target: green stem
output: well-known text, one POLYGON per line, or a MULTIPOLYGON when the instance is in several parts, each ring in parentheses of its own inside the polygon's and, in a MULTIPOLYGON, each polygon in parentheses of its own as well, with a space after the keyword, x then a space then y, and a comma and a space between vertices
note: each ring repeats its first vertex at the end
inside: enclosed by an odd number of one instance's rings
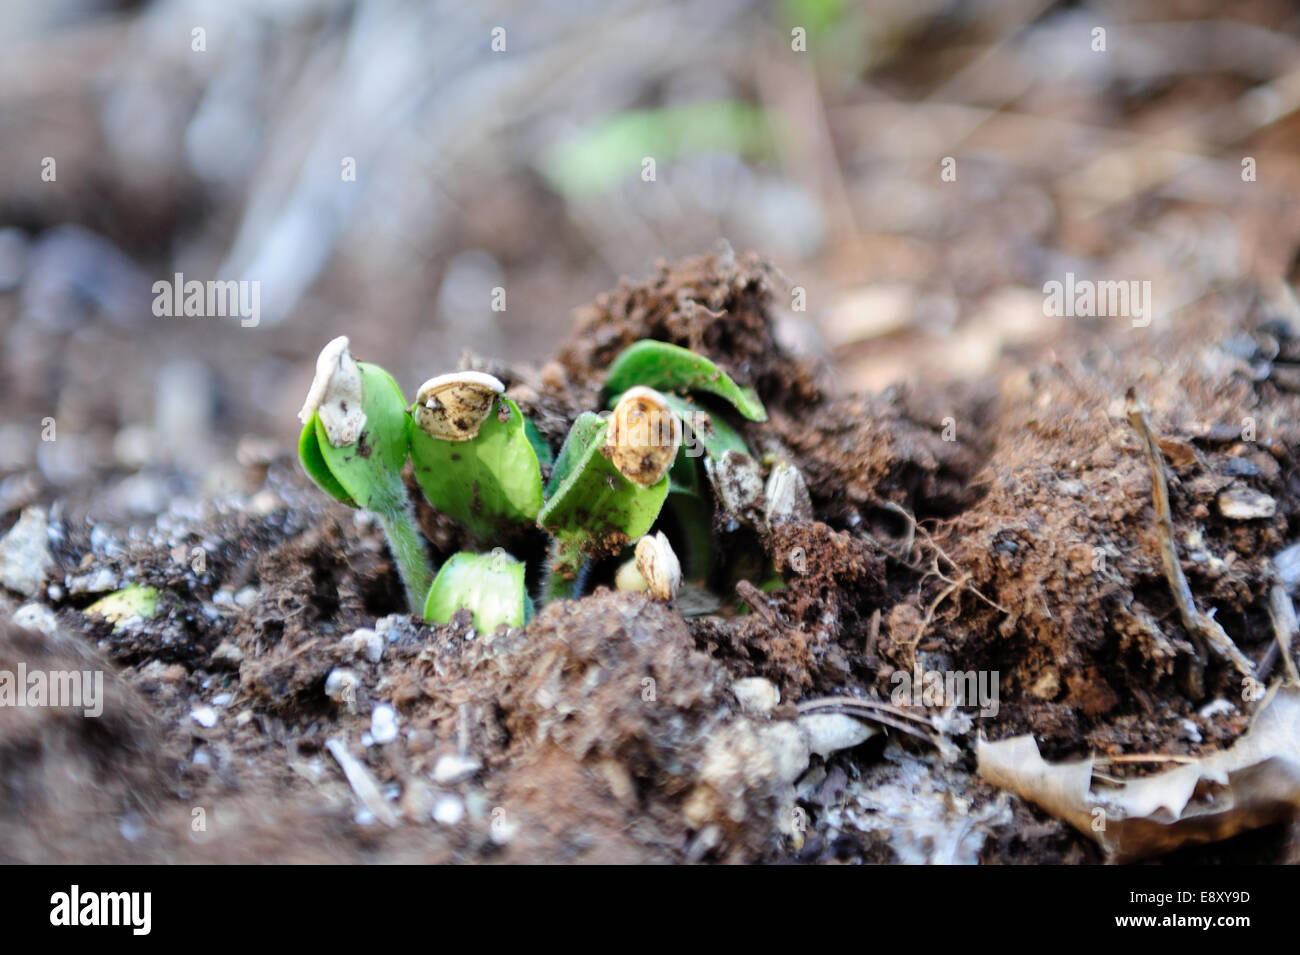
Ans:
POLYGON ((422 537, 417 528, 413 509, 408 501, 402 499, 375 508, 374 512, 379 518, 405 588, 411 612, 420 615, 434 577, 434 572, 427 555, 422 537))
POLYGON ((553 539, 542 590, 542 603, 547 604, 558 599, 575 599, 584 580, 588 559, 582 551, 580 541, 576 538, 557 537, 553 539))
POLYGON ((710 530, 710 515, 701 498, 687 493, 670 493, 666 505, 684 537, 686 548, 684 568, 690 580, 707 581, 712 573, 712 542, 710 530))

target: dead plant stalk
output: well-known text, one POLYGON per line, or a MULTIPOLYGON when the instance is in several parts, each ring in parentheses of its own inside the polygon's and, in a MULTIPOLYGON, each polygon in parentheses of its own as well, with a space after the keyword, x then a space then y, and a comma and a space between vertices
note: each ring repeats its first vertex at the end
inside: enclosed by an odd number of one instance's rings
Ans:
POLYGON ((1242 653, 1216 620, 1198 610, 1177 554, 1174 525, 1170 506, 1166 466, 1156 438, 1134 389, 1130 388, 1126 394, 1126 414, 1129 422, 1142 439, 1148 464, 1151 472, 1153 505, 1156 527, 1164 570, 1184 626, 1191 636, 1234 665, 1243 676, 1254 679, 1255 669, 1252 661, 1242 653))

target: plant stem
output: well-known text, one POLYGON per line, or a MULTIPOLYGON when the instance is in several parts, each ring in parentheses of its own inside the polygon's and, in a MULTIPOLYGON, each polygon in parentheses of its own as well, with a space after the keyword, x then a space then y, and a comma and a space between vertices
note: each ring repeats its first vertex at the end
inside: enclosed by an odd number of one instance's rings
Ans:
POLYGON ((698 497, 682 493, 670 493, 665 506, 680 528, 686 547, 684 568, 690 580, 701 581, 708 580, 712 573, 712 543, 710 531, 710 516, 702 500, 698 497))
POLYGON ((582 551, 579 538, 557 537, 553 539, 542 590, 542 603, 547 604, 557 599, 576 599, 586 581, 589 560, 582 551))
POLYGON ((374 508, 374 512, 379 518, 405 588, 411 613, 419 615, 423 613, 424 604, 434 576, 434 572, 425 550, 423 539, 417 528, 413 509, 408 501, 403 497, 389 503, 385 502, 374 508))

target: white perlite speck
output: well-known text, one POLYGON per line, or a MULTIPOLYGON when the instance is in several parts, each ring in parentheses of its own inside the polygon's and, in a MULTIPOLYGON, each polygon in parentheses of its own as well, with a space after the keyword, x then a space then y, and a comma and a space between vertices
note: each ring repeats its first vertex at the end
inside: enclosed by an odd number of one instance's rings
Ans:
POLYGON ((27 508, 21 514, 18 521, 0 541, 0 586, 28 597, 36 596, 47 572, 54 562, 48 547, 48 526, 45 512, 38 508, 27 508))
POLYGON ((395 710, 389 704, 381 704, 376 706, 372 712, 370 734, 374 742, 382 745, 391 742, 397 738, 398 732, 398 725, 395 710))
POLYGON ((463 818, 465 811, 463 802, 455 795, 447 794, 438 798, 432 810, 432 818, 440 824, 451 826, 456 824, 463 818))
POLYGON ((467 779, 479 771, 481 764, 477 759, 453 754, 445 754, 438 759, 433 770, 433 778, 439 785, 450 785, 467 779))

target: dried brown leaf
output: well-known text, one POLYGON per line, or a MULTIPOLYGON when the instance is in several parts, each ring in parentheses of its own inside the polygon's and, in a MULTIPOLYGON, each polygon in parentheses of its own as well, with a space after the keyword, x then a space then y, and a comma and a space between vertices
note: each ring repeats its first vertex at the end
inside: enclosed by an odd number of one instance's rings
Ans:
POLYGON ((1114 860, 1123 861, 1158 855, 1183 846, 1225 839, 1244 831, 1291 819, 1300 814, 1300 688, 1283 686, 1264 702, 1249 731, 1229 749, 1154 775, 1111 786, 1093 786, 1093 759, 1054 765, 1043 760, 1032 736, 1025 735, 991 743, 980 740, 977 749, 979 772, 988 781, 1033 802, 1095 840, 1114 860))

